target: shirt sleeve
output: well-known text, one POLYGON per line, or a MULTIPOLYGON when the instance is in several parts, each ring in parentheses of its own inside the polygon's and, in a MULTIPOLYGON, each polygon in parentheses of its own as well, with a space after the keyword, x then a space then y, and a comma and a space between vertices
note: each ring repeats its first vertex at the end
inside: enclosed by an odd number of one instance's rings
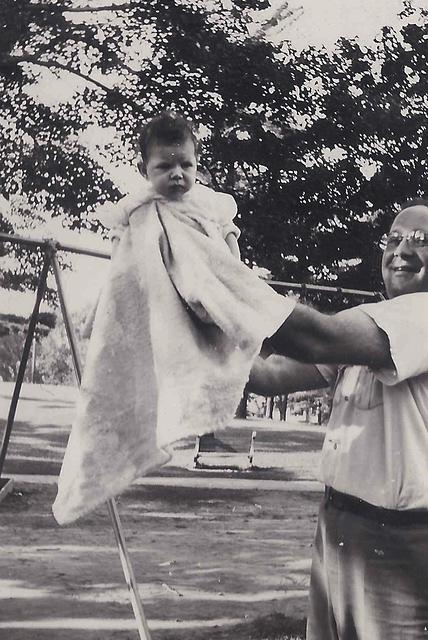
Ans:
POLYGON ((95 211, 94 218, 98 220, 105 228, 109 229, 109 237, 112 241, 115 238, 120 238, 122 235, 124 230, 129 223, 129 215, 124 204, 127 197, 121 199, 118 203, 106 202, 95 211))
POLYGON ((335 383, 338 373, 339 365, 329 364, 325 365, 321 364, 315 364, 316 367, 324 379, 329 385, 333 385, 335 383))
POLYGON ((235 199, 231 195, 227 194, 219 194, 222 199, 221 205, 223 214, 222 216, 221 225, 223 238, 224 238, 231 233, 238 239, 240 236, 241 232, 239 228, 233 221, 237 213, 237 207, 235 199))
POLYGON ((372 318, 378 327, 385 332, 389 340, 391 357, 395 368, 374 370, 374 374, 386 385, 393 385, 407 379, 428 372, 428 293, 421 292, 402 295, 392 299, 380 302, 361 305, 358 308, 372 318))
POLYGON ((129 194, 125 196, 116 203, 109 201, 100 206, 95 212, 94 217, 105 227, 109 229, 109 238, 112 240, 116 238, 120 239, 124 231, 129 225, 129 219, 132 213, 141 205, 149 202, 153 195, 149 188, 144 184, 135 194, 129 194))

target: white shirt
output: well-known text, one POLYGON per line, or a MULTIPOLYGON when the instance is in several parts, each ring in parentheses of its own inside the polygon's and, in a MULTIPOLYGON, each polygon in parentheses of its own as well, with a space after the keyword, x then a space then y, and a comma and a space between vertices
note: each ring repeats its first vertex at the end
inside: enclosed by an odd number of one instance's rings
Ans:
POLYGON ((321 480, 339 491, 353 495, 378 506, 394 509, 428 508, 428 293, 412 293, 377 303, 365 304, 357 307, 373 319, 389 338, 391 354, 395 369, 387 370, 375 370, 362 366, 341 366, 319 365, 319 370, 327 381, 332 382, 336 379, 332 411, 321 455, 321 480))

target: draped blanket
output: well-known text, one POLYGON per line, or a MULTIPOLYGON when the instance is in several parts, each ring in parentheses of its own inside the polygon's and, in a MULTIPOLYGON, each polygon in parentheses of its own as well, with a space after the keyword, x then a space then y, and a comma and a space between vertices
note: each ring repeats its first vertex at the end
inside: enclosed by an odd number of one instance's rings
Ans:
POLYGON ((123 233, 98 304, 73 426, 61 470, 53 513, 60 525, 71 522, 122 491, 141 475, 160 466, 171 459, 165 447, 180 438, 224 428, 233 416, 248 378, 251 365, 265 337, 272 335, 292 311, 294 303, 276 293, 230 253, 223 240, 203 234, 192 220, 168 207, 166 203, 153 202, 142 211, 135 211, 123 233))

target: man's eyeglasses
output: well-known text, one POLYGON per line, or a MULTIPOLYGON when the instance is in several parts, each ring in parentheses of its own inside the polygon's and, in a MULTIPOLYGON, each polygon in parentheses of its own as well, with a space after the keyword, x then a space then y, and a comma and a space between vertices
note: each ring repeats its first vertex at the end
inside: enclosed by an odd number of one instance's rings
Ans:
POLYGON ((428 233, 418 229, 412 231, 405 235, 397 231, 393 231, 383 236, 381 240, 380 247, 384 250, 387 248, 393 248, 399 246, 404 238, 410 247, 417 248, 428 246, 428 233))

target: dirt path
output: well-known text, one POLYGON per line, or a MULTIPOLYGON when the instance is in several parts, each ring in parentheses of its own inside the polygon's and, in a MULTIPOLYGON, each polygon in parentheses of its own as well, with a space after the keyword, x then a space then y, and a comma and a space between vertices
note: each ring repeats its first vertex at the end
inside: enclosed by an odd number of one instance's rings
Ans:
MULTIPOLYGON (((312 493, 181 488, 152 486, 133 489, 120 498, 119 506, 142 597, 155 638, 166 638, 165 632, 171 625, 178 631, 193 624, 203 630, 208 622, 227 625, 276 612, 298 619, 305 616, 308 573, 318 496, 312 493)), ((21 491, 15 491, 1 506, 0 553, 1 594, 4 599, 0 614, 0 638, 11 640, 55 638, 59 640, 83 638, 128 638, 132 618, 111 528, 103 508, 77 524, 66 528, 56 527, 49 512, 55 489, 50 486, 23 485, 21 491), (107 619, 109 628, 126 627, 111 632, 100 630, 107 619), (23 621, 35 628, 38 620, 41 630, 23 628, 23 621), (80 626, 76 631, 64 630, 72 624, 80 626), (87 636, 88 625, 96 628, 92 635, 87 636), (16 629, 11 628, 13 620, 18 623, 16 629), (55 622, 57 629, 48 630, 55 622)))
MULTIPOLYGON (((229 473, 229 479, 220 471, 198 473, 177 464, 185 456, 189 459, 193 443, 182 443, 173 464, 163 471, 163 477, 132 488, 119 499, 118 503, 137 579, 154 640, 183 640, 248 639, 302 637, 306 605, 311 549, 319 495, 313 484, 313 462, 323 433, 293 425, 285 433, 269 424, 265 431, 265 447, 270 463, 258 471, 229 473), (274 456, 284 456, 290 462, 288 467, 271 465, 274 456), (282 485, 288 477, 294 480, 285 492, 282 485), (171 478, 181 468, 181 481, 171 478), (195 486, 194 477, 205 479, 195 486), (299 476, 310 482, 300 483, 299 476)), ((53 484, 27 483, 19 480, 13 493, 0 504, 0 640, 136 640, 137 636, 107 510, 102 508, 72 526, 59 528, 49 512, 56 491, 53 484)), ((72 407, 67 400, 30 398, 23 402, 8 460, 8 471, 29 474, 35 470, 54 473, 61 458, 72 407)), ((234 442, 238 451, 247 437, 250 426, 239 425, 227 442, 234 442)))

